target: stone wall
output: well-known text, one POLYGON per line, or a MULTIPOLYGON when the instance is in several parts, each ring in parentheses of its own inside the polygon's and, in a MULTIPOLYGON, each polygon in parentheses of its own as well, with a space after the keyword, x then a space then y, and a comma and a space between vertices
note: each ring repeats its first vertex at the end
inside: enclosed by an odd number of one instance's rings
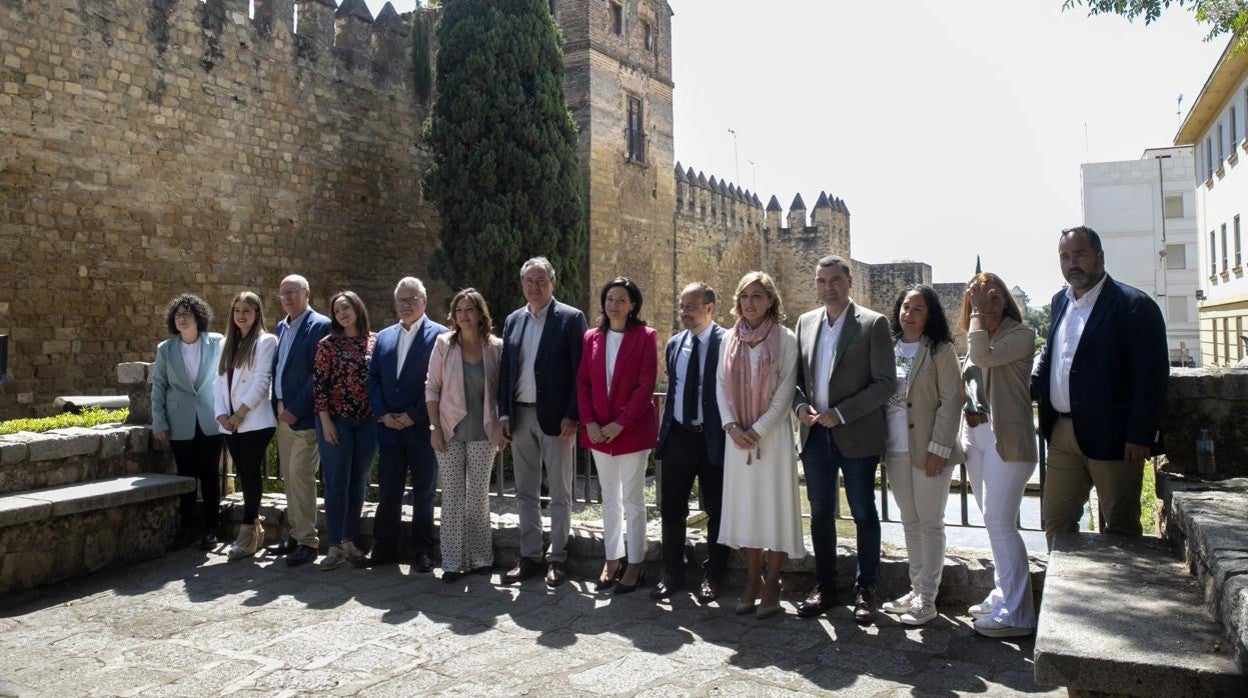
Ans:
MULTIPOLYGON (((299 34, 292 33, 294 4, 280 0, 256 0, 252 19, 246 1, 26 0, 0 4, 0 290, 0 333, 11 333, 9 383, 0 387, 0 418, 47 408, 57 393, 112 393, 110 370, 118 362, 149 358, 164 335, 163 305, 183 290, 202 294, 218 311, 214 330, 223 327, 229 299, 237 290, 252 289, 264 298, 270 323, 279 312, 274 291, 285 273, 300 272, 311 280, 314 304, 323 308, 333 291, 353 287, 372 308, 375 327, 391 322, 390 297, 394 282, 405 273, 425 276, 426 248, 435 241, 434 211, 421 199, 419 179, 429 159, 418 143, 424 109, 410 94, 406 24, 390 7, 374 24, 360 2, 335 19, 332 3, 298 0, 299 34)), ((440 308, 445 290, 433 285, 433 308, 440 308)))
POLYGON ((135 425, 102 425, 94 428, 71 427, 42 433, 20 432, 0 436, 0 495, 41 488, 148 473, 174 473, 168 451, 154 451, 149 448, 151 427, 135 425))
POLYGON ((1248 369, 1187 368, 1171 368, 1166 404, 1162 419, 1162 432, 1166 447, 1166 463, 1164 468, 1167 472, 1209 479, 1248 477, 1248 393, 1248 369), (1215 448, 1216 473, 1206 474, 1198 472, 1196 457, 1196 441, 1202 428, 1210 429, 1215 448))

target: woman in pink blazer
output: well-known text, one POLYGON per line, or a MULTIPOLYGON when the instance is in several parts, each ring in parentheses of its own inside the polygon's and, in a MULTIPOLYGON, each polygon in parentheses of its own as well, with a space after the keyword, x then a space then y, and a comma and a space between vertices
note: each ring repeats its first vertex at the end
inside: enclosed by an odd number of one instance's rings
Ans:
POLYGON ((453 583, 465 572, 488 573, 493 565, 493 555, 488 495, 494 456, 503 444, 496 399, 502 341, 492 334, 492 322, 485 299, 472 287, 457 293, 452 300, 448 323, 453 329, 438 336, 429 360, 425 389, 431 441, 438 462, 439 484, 442 491, 440 540, 444 583, 453 583))
POLYGON ((577 379, 579 417, 582 424, 581 445, 592 450, 602 492, 605 564, 596 588, 602 592, 614 586, 614 594, 632 593, 642 582, 641 567, 646 547, 645 474, 649 453, 657 439, 657 414, 652 400, 657 374, 657 340, 655 331, 638 318, 643 300, 639 287, 628 278, 616 277, 603 287, 600 294, 601 315, 597 327, 585 332, 577 379), (627 517, 627 547, 622 532, 627 517), (627 563, 622 562, 627 549, 627 563))

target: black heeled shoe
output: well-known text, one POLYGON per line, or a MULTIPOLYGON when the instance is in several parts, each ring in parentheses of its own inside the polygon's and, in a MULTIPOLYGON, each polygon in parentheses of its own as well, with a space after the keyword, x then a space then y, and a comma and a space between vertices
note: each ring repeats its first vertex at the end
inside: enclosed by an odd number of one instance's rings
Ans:
MULTIPOLYGON (((612 595, 620 595, 634 592, 639 587, 644 585, 644 571, 640 571, 638 575, 636 582, 631 585, 624 584, 622 581, 617 582, 612 595)), ((625 565, 623 569, 627 569, 630 565, 625 565)), ((620 574, 621 581, 624 574, 620 574)))
POLYGON ((626 562, 620 562, 613 573, 611 573, 604 577, 600 577, 595 583, 595 592, 604 592, 610 590, 622 577, 627 566, 626 562))

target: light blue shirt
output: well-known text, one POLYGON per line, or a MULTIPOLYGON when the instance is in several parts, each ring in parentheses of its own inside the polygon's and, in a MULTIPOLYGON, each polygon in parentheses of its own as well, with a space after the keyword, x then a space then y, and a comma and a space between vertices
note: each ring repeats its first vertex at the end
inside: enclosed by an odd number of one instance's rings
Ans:
POLYGON ((288 317, 281 322, 286 328, 282 334, 278 349, 278 361, 273 383, 274 396, 279 400, 283 400, 282 387, 282 378, 285 366, 289 356, 296 332, 294 330, 311 310, 310 304, 300 315, 294 318, 288 317))

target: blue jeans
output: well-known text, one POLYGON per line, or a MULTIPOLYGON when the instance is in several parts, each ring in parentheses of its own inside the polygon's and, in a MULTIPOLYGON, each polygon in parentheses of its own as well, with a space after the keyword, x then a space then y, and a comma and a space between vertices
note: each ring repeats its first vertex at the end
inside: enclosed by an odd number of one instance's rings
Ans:
MULTIPOLYGON (((374 522, 374 554, 382 557, 399 556, 400 546, 403 495, 409 472, 411 477, 413 502, 413 515, 411 529, 411 544, 413 555, 435 554, 433 528, 434 500, 438 476, 438 463, 430 442, 430 433, 427 428, 412 426, 399 431, 397 443, 381 448, 378 475, 379 497, 374 522)), ((378 429, 387 428, 379 425, 378 429)))
POLYGON ((874 479, 879 457, 847 458, 841 453, 828 429, 815 424, 810 430, 801 455, 811 511, 811 532, 816 564, 816 578, 819 588, 826 594, 835 594, 837 571, 837 537, 835 522, 839 470, 843 476, 846 495, 857 530, 857 566, 856 585, 871 590, 876 588, 881 552, 881 528, 875 498, 874 479))
POLYGON ((324 501, 330 545, 337 545, 346 540, 353 540, 357 534, 370 471, 377 452, 376 424, 372 418, 360 419, 331 415, 338 439, 338 446, 334 446, 325 441, 319 418, 316 427, 323 481, 324 501))

